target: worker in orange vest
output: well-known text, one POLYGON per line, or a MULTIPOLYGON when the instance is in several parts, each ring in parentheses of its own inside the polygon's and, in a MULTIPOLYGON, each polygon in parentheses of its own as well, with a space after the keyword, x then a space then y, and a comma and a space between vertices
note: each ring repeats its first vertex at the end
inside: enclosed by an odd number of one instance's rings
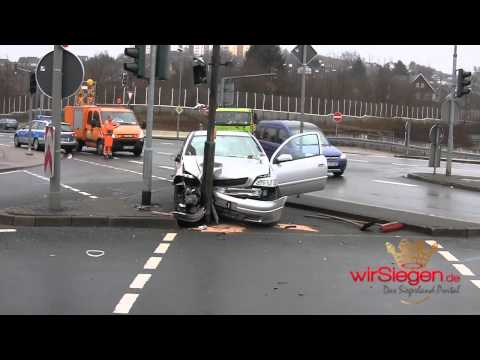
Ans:
POLYGON ((111 115, 109 115, 107 119, 103 124, 102 129, 103 138, 104 142, 104 155, 105 159, 112 158, 113 158, 112 150, 113 142, 113 132, 115 127, 115 123, 114 123, 111 115))

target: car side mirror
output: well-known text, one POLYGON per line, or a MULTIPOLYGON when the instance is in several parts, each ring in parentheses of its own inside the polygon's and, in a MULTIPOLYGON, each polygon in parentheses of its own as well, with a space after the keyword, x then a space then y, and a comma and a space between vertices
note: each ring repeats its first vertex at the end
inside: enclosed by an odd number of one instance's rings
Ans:
POLYGON ((292 155, 288 154, 281 154, 276 158, 276 162, 279 163, 288 161, 292 161, 293 159, 292 155))
POLYGON ((181 158, 181 153, 178 153, 175 158, 174 161, 178 163, 180 162, 181 158))

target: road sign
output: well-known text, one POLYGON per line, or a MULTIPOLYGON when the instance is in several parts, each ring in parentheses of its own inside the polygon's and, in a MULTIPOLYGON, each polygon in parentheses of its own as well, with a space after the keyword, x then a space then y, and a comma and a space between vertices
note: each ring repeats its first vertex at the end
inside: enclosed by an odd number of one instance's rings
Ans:
MULTIPOLYGON (((310 75, 312 72, 312 68, 307 66, 305 66, 305 74, 310 75)), ((298 74, 302 74, 304 70, 303 71, 304 67, 302 66, 298 68, 297 71, 298 74)))
MULTIPOLYGON (((292 54, 296 56, 300 63, 303 63, 303 53, 304 45, 298 45, 292 50, 292 54)), ((308 64, 317 54, 317 53, 310 44, 305 47, 307 48, 306 57, 306 63, 308 64)))
POLYGON ((337 123, 341 123, 342 119, 342 113, 340 112, 335 112, 333 118, 336 122, 337 123))
POLYGON ((128 91, 128 95, 129 101, 131 100, 133 93, 132 91, 128 91))
POLYGON ((44 166, 44 172, 47 177, 53 177, 54 173, 54 167, 55 133, 55 128, 52 126, 47 126, 45 129, 45 143, 44 166))
MULTIPOLYGON (((62 91, 62 99, 71 96, 76 93, 82 84, 84 76, 84 68, 80 59, 72 53, 66 50, 62 50, 63 52, 62 91)), ((52 97, 53 54, 53 51, 46 54, 39 62, 36 69, 36 80, 40 90, 49 97, 52 97)))
POLYGON ((183 112, 183 108, 179 106, 177 106, 176 109, 177 114, 179 114, 179 115, 183 112))

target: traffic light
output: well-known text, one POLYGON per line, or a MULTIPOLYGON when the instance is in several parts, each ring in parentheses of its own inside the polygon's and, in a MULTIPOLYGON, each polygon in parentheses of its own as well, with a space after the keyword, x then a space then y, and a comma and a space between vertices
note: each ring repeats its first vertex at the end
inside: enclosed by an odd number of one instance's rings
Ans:
POLYGON ((467 72, 462 69, 458 70, 457 80, 456 93, 456 97, 459 98, 470 93, 471 89, 467 87, 471 84, 471 72, 467 72))
POLYGON ((168 45, 157 45, 156 63, 156 67, 155 76, 157 80, 167 80, 169 76, 170 71, 169 60, 168 58, 170 50, 170 46, 168 45))
POLYGON ((145 61, 146 45, 135 45, 135 48, 125 48, 124 55, 134 59, 134 63, 124 63, 124 70, 134 73, 137 78, 145 78, 145 61))
POLYGON ((30 94, 35 94, 36 92, 36 88, 37 86, 35 73, 32 72, 30 75, 30 94))
POLYGON ((128 74, 125 72, 123 72, 122 75, 122 87, 126 87, 127 83, 127 78, 128 74))
POLYGON ((203 59, 194 57, 193 62, 193 70, 194 84, 196 85, 204 83, 207 83, 207 65, 203 59))

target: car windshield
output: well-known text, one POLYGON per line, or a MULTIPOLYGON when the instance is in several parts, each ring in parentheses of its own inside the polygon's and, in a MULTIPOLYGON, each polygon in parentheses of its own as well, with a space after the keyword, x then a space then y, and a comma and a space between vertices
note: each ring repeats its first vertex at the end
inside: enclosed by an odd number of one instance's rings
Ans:
POLYGON ((61 124, 61 131, 64 132, 73 132, 72 128, 67 124, 61 124))
MULTIPOLYGON (((304 124, 304 132, 314 132, 318 133, 320 142, 322 146, 328 146, 330 145, 328 140, 320 129, 314 125, 310 124, 304 124)), ((300 127, 298 126, 299 127, 294 127, 291 129, 294 136, 295 135, 300 133, 300 127)))
MULTIPOLYGON (((228 157, 244 158, 257 159, 264 155, 263 151, 251 137, 247 136, 217 135, 215 142, 215 156, 228 157)), ((188 145, 186 155, 198 155, 203 156, 204 152, 204 147, 206 139, 206 135, 199 136, 194 136, 191 140, 190 144, 188 145)))
POLYGON ((114 122, 118 123, 119 124, 129 124, 136 125, 137 121, 135 116, 133 112, 128 111, 120 112, 110 111, 112 112, 102 111, 102 118, 104 121, 108 119, 109 116, 111 116, 114 122))
POLYGON ((250 113, 246 112, 231 112, 217 111, 215 117, 215 125, 249 125, 251 121, 250 117, 250 113))

